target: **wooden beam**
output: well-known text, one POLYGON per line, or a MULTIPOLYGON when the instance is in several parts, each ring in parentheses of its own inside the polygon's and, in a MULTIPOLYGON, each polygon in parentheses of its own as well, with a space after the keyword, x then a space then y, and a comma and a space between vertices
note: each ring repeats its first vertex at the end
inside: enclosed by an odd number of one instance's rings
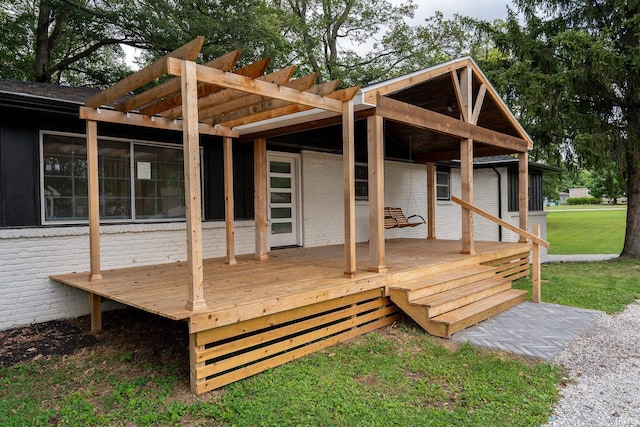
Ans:
MULTIPOLYGON (((219 122, 224 120, 214 118, 218 117, 225 117, 224 115, 232 112, 249 111, 250 107, 260 104, 270 99, 261 95, 249 94, 231 89, 227 89, 224 91, 206 98, 207 100, 215 97, 216 95, 231 94, 226 101, 213 104, 209 107, 200 106, 200 120, 215 119, 211 122, 219 122)), ((289 81, 289 77, 283 75, 280 79, 269 79, 272 83, 300 90, 307 90, 312 87, 315 80, 318 74, 314 73, 301 78, 289 81)))
POLYGON ((483 83, 479 89, 473 109, 473 113, 471 118, 470 123, 476 126, 481 112, 484 99, 486 92, 486 87, 483 83))
POLYGON ((237 263, 235 258, 234 221, 234 202, 233 179, 233 163, 232 138, 224 137, 223 142, 224 172, 225 217, 226 239, 226 263, 230 265, 234 265, 237 263))
POLYGON ((203 266, 201 213, 200 158, 197 107, 197 84, 195 63, 188 61, 182 61, 182 103, 184 107, 184 123, 183 136, 184 158, 185 194, 187 247, 187 259, 189 276, 188 291, 186 309, 193 311, 206 307, 203 285, 203 266))
MULTIPOLYGON (((462 139, 460 146, 461 174, 461 199, 471 205, 473 204, 473 139, 462 139)), ((462 229, 462 245, 461 254, 475 254, 473 231, 473 214, 468 208, 462 208, 462 219, 461 223, 462 229)))
MULTIPOLYGON (((540 245, 534 242, 532 250, 532 301, 535 303, 541 303, 541 254, 540 245)), ((533 233, 536 237, 540 238, 540 224, 536 223, 537 224, 533 224, 533 233)))
POLYGON ((427 214, 428 212, 427 221, 428 230, 427 239, 430 240, 436 240, 436 202, 437 198, 436 177, 436 167, 434 162, 427 162, 427 214))
POLYGON ((525 236, 525 241, 530 239, 533 243, 549 248, 550 244, 546 241, 535 235, 519 228, 506 221, 499 218, 481 209, 458 198, 454 196, 451 196, 451 200, 456 203, 459 204, 464 208, 468 209, 515 233, 519 235, 525 236))
MULTIPOLYGON (((131 111, 148 104, 154 103, 171 95, 180 96, 181 83, 179 78, 173 78, 130 98, 116 104, 114 108, 118 111, 124 112, 131 111)), ((239 58, 241 53, 241 49, 237 49, 213 60, 206 63, 206 66, 219 69, 223 71, 227 71, 232 70, 239 58)))
POLYGON ((343 143, 343 160, 344 200, 344 246, 345 266, 344 275, 347 277, 354 277, 356 273, 356 251, 355 228, 355 161, 354 138, 354 110, 353 101, 348 101, 343 103, 342 113, 343 119, 342 127, 343 143))
POLYGON ((267 191, 267 161, 266 138, 259 138, 254 141, 254 204, 255 226, 255 259, 262 261, 268 259, 267 232, 267 200, 268 196, 267 191))
MULTIPOLYGON (((85 107, 80 107, 80 118, 94 121, 136 126, 149 128, 178 131, 183 131, 184 126, 183 120, 171 120, 160 117, 150 116, 134 113, 124 113, 110 110, 100 109, 101 110, 85 107)), ((200 123, 198 126, 198 133, 216 136, 221 136, 238 137, 240 132, 223 126, 200 123)))
MULTIPOLYGON (((297 104, 293 104, 283 101, 271 100, 268 104, 276 108, 270 109, 234 120, 218 123, 218 125, 233 128, 244 125, 291 114, 312 109, 313 107, 297 104), (285 106, 277 107, 277 105, 284 105, 285 106)), ((342 101, 347 101, 352 99, 360 88, 354 87, 331 93, 324 97, 327 98, 336 99, 342 101)))
POLYGON ((387 271, 385 259, 384 216, 384 141, 383 118, 380 116, 371 116, 367 118, 367 127, 368 135, 367 139, 368 161, 369 211, 369 271, 381 273, 387 271))
POLYGON ((298 91, 293 89, 278 86, 271 83, 257 80, 231 73, 227 73, 200 65, 197 65, 198 80, 204 82, 239 90, 246 92, 265 96, 323 109, 340 113, 342 112, 342 103, 339 101, 305 92, 298 91))
MULTIPOLYGON (((519 194, 518 199, 519 205, 519 227, 528 232, 528 206, 529 204, 528 187, 529 180, 528 175, 528 152, 519 153, 519 194)), ((527 240, 520 236, 520 242, 527 240)))
POLYGON ((86 106, 96 108, 108 103, 128 93, 136 90, 158 78, 168 73, 169 58, 174 58, 182 60, 192 61, 196 59, 204 42, 204 37, 200 36, 190 42, 159 59, 142 69, 126 77, 110 87, 90 97, 85 103, 86 106))
POLYGON ((366 92, 364 98, 365 103, 372 104, 377 104, 377 96, 381 96, 425 82, 434 78, 451 72, 466 66, 472 62, 467 59, 462 59, 444 65, 420 72, 414 74, 409 77, 394 79, 385 85, 378 88, 373 91, 366 92))
MULTIPOLYGON (((261 97, 267 99, 263 102, 225 114, 213 117, 204 122, 213 124, 216 123, 220 124, 225 123, 225 126, 229 127, 227 123, 235 123, 231 127, 237 126, 236 123, 242 123, 257 114, 263 114, 284 107, 299 105, 284 100, 261 97)), ((326 82, 306 88, 304 92, 312 93, 316 95, 323 96, 331 94, 336 88, 338 81, 334 81, 326 82)), ((258 95, 248 95, 251 96, 260 96, 258 95)))
POLYGON ((472 70, 470 66, 468 66, 461 69, 459 77, 457 69, 451 72, 451 76, 458 105, 462 120, 469 123, 471 122, 473 106, 472 105, 472 70))
POLYGON ((89 228, 90 256, 90 281, 98 280, 102 279, 100 263, 100 232, 99 228, 100 224, 99 193, 99 161, 97 131, 97 122, 92 120, 86 120, 87 146, 87 158, 88 198, 89 228))
POLYGON ((460 121, 451 117, 418 107, 386 97, 381 97, 377 102, 377 113, 388 119, 431 131, 464 139, 469 139, 518 152, 527 152, 527 142, 523 139, 515 137, 460 121))
POLYGON ((100 295, 93 293, 89 293, 90 314, 91 324, 91 332, 94 333, 102 331, 102 309, 101 304, 102 300, 100 295))
MULTIPOLYGON (((181 95, 179 94, 160 100, 141 109, 140 113, 151 115, 162 113, 169 118, 182 117, 182 108, 181 95)), ((266 58, 233 71, 234 73, 244 75, 253 78, 260 76, 264 71, 268 65, 270 60, 266 58)), ((224 90, 224 88, 219 86, 205 83, 198 83, 198 98, 205 98, 210 95, 224 90)), ((172 68, 168 71, 179 71, 172 68)), ((177 61, 169 61, 169 65, 177 61)))

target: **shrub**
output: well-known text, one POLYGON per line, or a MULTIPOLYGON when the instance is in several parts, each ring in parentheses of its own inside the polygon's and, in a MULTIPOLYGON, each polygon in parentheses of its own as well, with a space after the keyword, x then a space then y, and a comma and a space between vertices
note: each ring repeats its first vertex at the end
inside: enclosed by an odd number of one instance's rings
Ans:
POLYGON ((579 197, 575 198, 568 198, 566 201, 567 204, 572 205, 596 204, 601 204, 601 200, 597 198, 593 197, 579 197))

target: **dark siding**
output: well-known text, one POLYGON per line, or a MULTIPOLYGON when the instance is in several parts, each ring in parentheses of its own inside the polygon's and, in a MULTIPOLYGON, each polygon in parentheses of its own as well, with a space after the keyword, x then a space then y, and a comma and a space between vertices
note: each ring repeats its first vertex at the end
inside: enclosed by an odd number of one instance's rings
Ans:
MULTIPOLYGON (((543 210, 543 202, 544 198, 543 189, 543 175, 538 171, 529 171, 529 200, 528 207, 529 211, 539 211, 543 210)), ((508 210, 512 212, 517 212, 519 209, 518 205, 519 191, 519 184, 518 180, 519 176, 518 170, 514 168, 510 168, 508 171, 508 210)))
MULTIPOLYGON (((251 219, 254 215, 254 202, 253 143, 234 143, 233 148, 234 188, 234 207, 236 219, 251 219)), ((204 144, 205 190, 205 220, 224 220, 224 173, 223 150, 221 141, 211 141, 204 144)))
POLYGON ((11 226, 34 226, 40 223, 39 205, 38 154, 38 131, 33 129, 0 125, 0 226, 6 227, 11 226))

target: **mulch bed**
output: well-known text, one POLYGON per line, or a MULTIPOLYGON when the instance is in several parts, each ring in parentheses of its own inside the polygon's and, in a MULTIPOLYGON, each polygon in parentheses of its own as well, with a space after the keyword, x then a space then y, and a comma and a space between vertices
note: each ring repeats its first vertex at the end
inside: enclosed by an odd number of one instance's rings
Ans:
POLYGON ((188 336, 186 322, 173 321, 138 310, 129 308, 103 313, 103 332, 92 334, 90 330, 90 316, 83 316, 76 319, 46 322, 0 332, 0 368, 11 366, 18 363, 56 356, 70 355, 81 349, 105 345, 116 346, 140 356, 163 359, 158 361, 166 362, 167 351, 176 362, 188 360, 188 336))

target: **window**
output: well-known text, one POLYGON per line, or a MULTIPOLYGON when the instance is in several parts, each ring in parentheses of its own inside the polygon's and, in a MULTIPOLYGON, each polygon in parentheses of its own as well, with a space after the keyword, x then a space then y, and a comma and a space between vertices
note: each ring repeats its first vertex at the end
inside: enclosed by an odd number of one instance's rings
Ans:
POLYGON ((436 190, 437 200, 450 200, 450 174, 449 170, 436 170, 436 190))
MULTIPOLYGON (((101 220, 112 221, 125 220, 132 221, 160 219, 185 219, 183 160, 182 146, 102 138, 98 142, 98 162, 101 220)), ((43 223, 88 221, 88 194, 86 141, 84 135, 42 133, 42 152, 43 223)))
POLYGON ((368 192, 368 165, 365 163, 355 163, 355 200, 369 201, 368 192))

